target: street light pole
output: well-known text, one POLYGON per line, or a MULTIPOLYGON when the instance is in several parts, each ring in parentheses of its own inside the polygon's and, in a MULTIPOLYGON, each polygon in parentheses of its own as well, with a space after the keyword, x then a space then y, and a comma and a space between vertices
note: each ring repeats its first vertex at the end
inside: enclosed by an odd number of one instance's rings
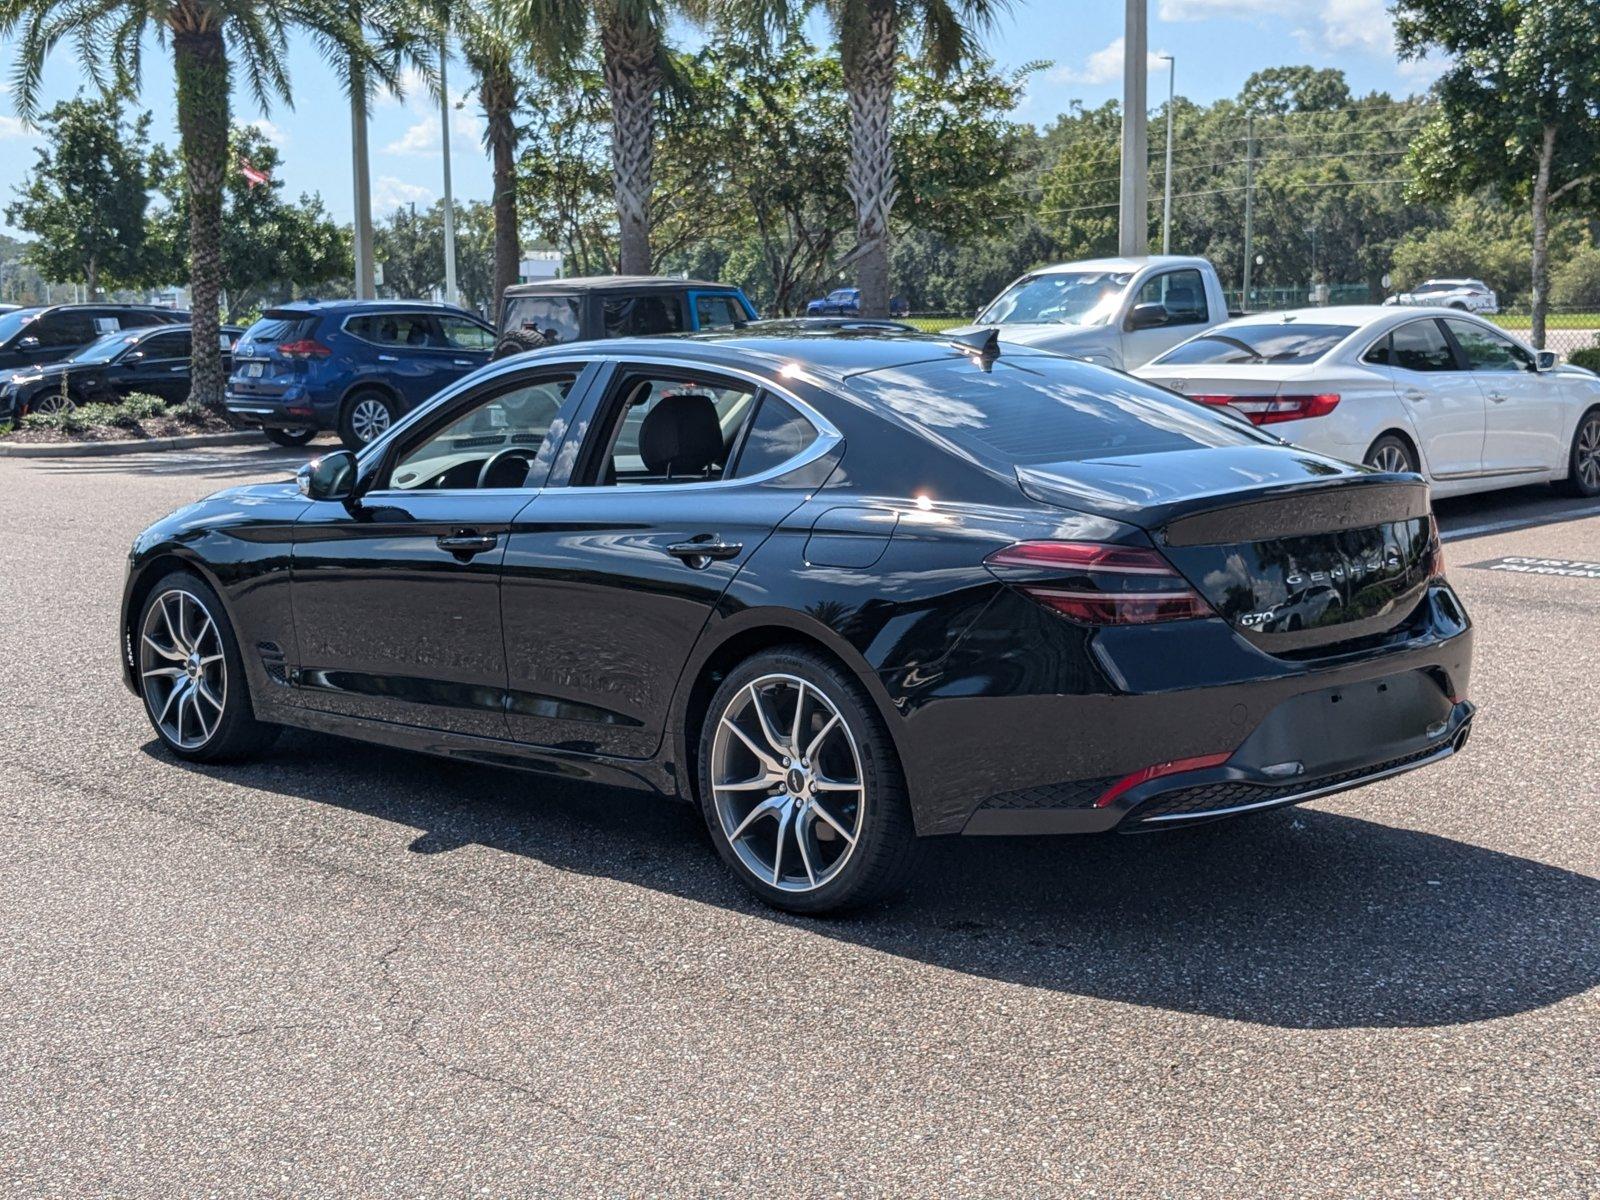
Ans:
POLYGON ((1254 111, 1247 113, 1246 179, 1245 192, 1243 288, 1240 308, 1249 310, 1253 260, 1253 203, 1255 143, 1254 134, 1254 111))
POLYGON ((445 269, 445 301, 451 304, 458 303, 454 220, 450 149, 450 108, 446 72, 448 53, 448 30, 441 32, 440 39, 441 138, 443 155, 443 222, 445 269))
POLYGON ((1119 252, 1125 256, 1140 256, 1148 253, 1148 170, 1147 91, 1148 55, 1147 46, 1148 0, 1126 0, 1124 83, 1121 149, 1121 185, 1119 211, 1119 252))
POLYGON ((1167 255, 1171 253, 1170 244, 1172 209, 1172 184, 1174 133, 1175 71, 1175 57, 1171 55, 1159 55, 1161 59, 1168 63, 1169 79, 1169 97, 1166 109, 1166 133, 1163 210, 1162 254, 1167 255))

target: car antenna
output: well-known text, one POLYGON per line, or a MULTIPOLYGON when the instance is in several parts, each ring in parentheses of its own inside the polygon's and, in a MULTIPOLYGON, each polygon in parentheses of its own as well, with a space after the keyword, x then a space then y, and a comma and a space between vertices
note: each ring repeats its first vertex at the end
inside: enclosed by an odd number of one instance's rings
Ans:
POLYGON ((949 343, 958 350, 976 354, 987 366, 1000 356, 1000 346, 997 327, 990 327, 970 332, 955 334, 950 337, 949 343))

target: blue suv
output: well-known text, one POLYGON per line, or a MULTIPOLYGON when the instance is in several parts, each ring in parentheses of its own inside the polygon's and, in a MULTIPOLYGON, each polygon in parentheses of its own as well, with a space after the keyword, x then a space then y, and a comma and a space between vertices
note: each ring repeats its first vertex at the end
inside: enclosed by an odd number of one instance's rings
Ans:
POLYGON ((236 347, 225 399, 227 410, 242 423, 261 427, 270 441, 287 446, 305 445, 321 430, 336 430, 346 445, 356 451, 386 431, 395 420, 458 378, 489 361, 495 342, 494 328, 464 309, 419 301, 299 301, 270 309, 243 334, 236 347))

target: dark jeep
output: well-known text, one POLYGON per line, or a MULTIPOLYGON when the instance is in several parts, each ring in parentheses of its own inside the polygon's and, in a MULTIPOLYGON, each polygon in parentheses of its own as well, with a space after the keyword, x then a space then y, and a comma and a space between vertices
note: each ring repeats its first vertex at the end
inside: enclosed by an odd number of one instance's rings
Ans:
POLYGON ((514 285, 505 290, 500 317, 501 334, 493 355, 496 359, 541 346, 564 342, 687 332, 738 325, 757 319, 756 310, 738 287, 710 282, 675 278, 613 275, 561 279, 514 285))

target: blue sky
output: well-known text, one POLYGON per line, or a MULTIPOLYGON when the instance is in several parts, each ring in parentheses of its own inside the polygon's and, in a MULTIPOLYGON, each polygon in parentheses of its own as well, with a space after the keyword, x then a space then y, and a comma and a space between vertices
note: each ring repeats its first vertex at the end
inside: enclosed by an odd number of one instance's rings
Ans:
MULTIPOLYGON (((1424 89, 1436 75, 1438 63, 1398 64, 1385 0, 1151 0, 1150 51, 1177 54, 1177 91, 1201 103, 1235 94, 1252 71, 1288 63, 1341 67, 1357 93, 1380 89, 1403 95, 1424 89)), ((1123 5, 1116 0, 1018 0, 988 41, 1002 67, 1044 59, 1054 64, 1034 76, 1019 117, 1042 125, 1076 99, 1093 105, 1120 95, 1123 5)), ((259 122, 283 155, 282 177, 291 193, 318 192, 337 218, 350 219, 349 112, 336 78, 310 47, 300 42, 294 46, 289 67, 297 105, 261 113, 243 97, 235 97, 236 119, 259 122)), ((386 212, 407 202, 430 203, 441 193, 440 132, 438 108, 414 90, 404 102, 385 96, 375 108, 369 136, 375 211, 386 212)), ((471 101, 451 115, 455 194, 462 199, 488 199, 490 171, 480 143, 481 122, 471 101)), ((8 82, 0 82, 0 203, 9 200, 34 160, 32 134, 16 116, 8 82)), ((175 144, 171 70, 158 46, 148 48, 141 105, 154 113, 154 138, 175 144)), ((44 106, 87 86, 69 48, 57 49, 45 72, 44 106)), ((1159 104, 1166 91, 1165 64, 1152 64, 1151 105, 1159 104)), ((15 64, 13 43, 0 40, 0 80, 9 81, 15 64)), ((460 99, 465 72, 453 66, 452 89, 460 99)))

